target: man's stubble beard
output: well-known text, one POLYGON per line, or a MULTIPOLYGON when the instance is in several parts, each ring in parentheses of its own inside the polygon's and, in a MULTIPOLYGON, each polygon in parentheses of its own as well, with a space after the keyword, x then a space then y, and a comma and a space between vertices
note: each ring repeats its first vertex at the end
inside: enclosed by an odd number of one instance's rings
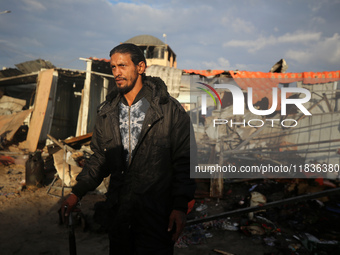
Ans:
POLYGON ((117 86, 118 88, 118 92, 123 95, 124 95, 130 92, 135 86, 136 82, 133 82, 135 83, 130 86, 122 87, 122 88, 117 86))
MULTIPOLYGON (((127 86, 122 88, 117 86, 118 90, 119 93, 123 95, 124 95, 130 92, 135 86, 138 79, 138 74, 136 71, 136 76, 137 74, 136 78, 130 86, 127 86)), ((125 80, 127 80, 126 78, 125 80)))

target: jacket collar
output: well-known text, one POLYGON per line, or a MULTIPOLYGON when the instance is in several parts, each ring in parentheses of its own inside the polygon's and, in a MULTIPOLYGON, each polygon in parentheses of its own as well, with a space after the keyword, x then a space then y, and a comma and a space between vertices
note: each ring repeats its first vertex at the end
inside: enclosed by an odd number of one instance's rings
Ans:
MULTIPOLYGON (((167 87, 161 78, 158 77, 146 76, 144 77, 143 78, 143 85, 147 89, 151 90, 152 92, 152 99, 150 103, 150 104, 155 106, 161 104, 166 104, 169 100, 169 94, 167 91, 167 87)), ((104 103, 99 106, 98 111, 100 111, 102 115, 103 114, 108 113, 106 112, 110 110, 110 107, 106 107, 104 106, 109 105, 113 106, 117 105, 121 98, 121 94, 118 91, 118 89, 115 85, 111 92, 107 95, 106 100, 104 103)))
MULTIPOLYGON (((165 84, 162 79, 158 77, 146 76, 143 79, 143 86, 145 86, 152 90, 152 96, 153 100, 159 100, 159 103, 162 104, 167 103, 169 99, 169 95, 167 91, 167 88, 165 84)), ((112 100, 116 98, 120 95, 118 91, 118 88, 115 86, 110 93, 106 98, 106 101, 112 102, 112 100)))

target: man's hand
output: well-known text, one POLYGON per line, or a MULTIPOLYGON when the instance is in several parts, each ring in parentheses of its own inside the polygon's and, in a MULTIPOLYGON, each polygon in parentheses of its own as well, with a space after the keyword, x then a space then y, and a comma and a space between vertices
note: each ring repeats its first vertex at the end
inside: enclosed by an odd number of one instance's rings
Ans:
POLYGON ((75 208, 79 201, 79 199, 75 194, 71 193, 64 201, 61 206, 60 211, 63 224, 64 223, 68 224, 68 217, 72 211, 77 211, 75 208))
POLYGON ((173 234, 172 239, 172 240, 176 242, 180 235, 183 230, 186 223, 186 215, 184 212, 177 210, 173 210, 170 215, 169 220, 168 231, 170 232, 172 229, 175 222, 176 226, 176 232, 173 234))

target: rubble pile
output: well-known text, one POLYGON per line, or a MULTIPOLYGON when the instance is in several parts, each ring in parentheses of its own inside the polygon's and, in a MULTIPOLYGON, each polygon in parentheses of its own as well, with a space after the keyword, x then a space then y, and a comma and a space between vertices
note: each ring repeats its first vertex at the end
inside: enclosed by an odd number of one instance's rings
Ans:
MULTIPOLYGON (((261 206, 274 201, 278 202, 307 193, 315 193, 330 189, 330 184, 321 185, 313 180, 276 180, 260 179, 241 182, 225 182, 225 192, 223 198, 219 199, 204 198, 196 201, 194 208, 188 216, 189 224, 176 244, 179 249, 185 249, 194 245, 206 245, 210 243, 213 236, 226 236, 238 233, 238 238, 248 239, 255 243, 268 247, 272 254, 340 254, 340 227, 339 222, 340 212, 339 193, 317 199, 306 199, 298 202, 285 204, 267 209, 261 210, 261 206), (228 217, 220 217, 210 221, 208 216, 223 215, 222 211, 227 212, 248 208, 256 206, 257 210, 250 213, 241 213, 228 217), (196 225, 195 221, 200 221, 196 225)), ((232 244, 227 252, 233 254, 232 244)), ((334 181, 332 186, 339 187, 339 183, 334 181)))

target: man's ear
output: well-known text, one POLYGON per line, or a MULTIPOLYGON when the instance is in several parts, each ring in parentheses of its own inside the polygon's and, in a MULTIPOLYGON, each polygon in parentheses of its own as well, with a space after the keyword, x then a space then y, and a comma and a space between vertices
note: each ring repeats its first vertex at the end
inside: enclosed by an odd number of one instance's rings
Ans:
POLYGON ((139 74, 143 74, 145 72, 146 66, 144 61, 143 61, 139 62, 139 64, 137 65, 137 69, 139 74))

